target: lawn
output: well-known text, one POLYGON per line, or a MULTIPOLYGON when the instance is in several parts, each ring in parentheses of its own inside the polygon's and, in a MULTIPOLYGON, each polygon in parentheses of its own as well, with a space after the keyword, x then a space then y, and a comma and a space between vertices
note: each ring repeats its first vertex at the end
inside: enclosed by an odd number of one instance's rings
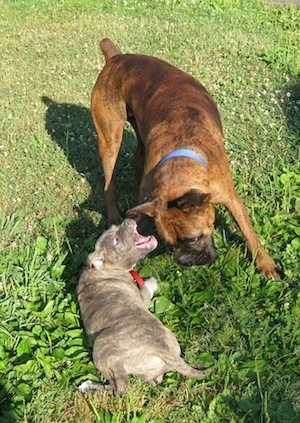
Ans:
MULTIPOLYGON (((80 422, 135 423, 174 422, 229 423, 295 423, 300 421, 300 141, 300 6, 274 4, 261 0, 159 0, 155 1, 141 0, 2 0, 0 14, 1 75, 0 144, 1 171, 0 248, 0 423, 80 422), (216 373, 203 381, 185 378, 173 372, 167 373, 162 384, 155 389, 132 377, 127 393, 117 396, 104 394, 82 396, 76 387, 87 378, 100 380, 91 358, 91 345, 83 330, 76 295, 76 285, 97 237, 107 226, 103 196, 103 172, 97 152, 97 141, 89 110, 90 93, 103 63, 98 44, 104 36, 110 37, 122 51, 147 54, 166 60, 200 80, 216 100, 223 122, 225 142, 236 187, 248 209, 257 232, 268 250, 286 274, 282 281, 267 280, 257 273, 242 237, 228 213, 218 206, 215 234, 218 258, 211 266, 183 269, 174 263, 171 252, 161 241, 156 253, 136 266, 141 274, 157 277, 160 287, 150 309, 178 338, 184 359, 195 367, 216 366, 216 373)), ((119 206, 123 212, 137 204, 138 189, 130 161, 135 145, 133 130, 127 125, 118 165, 119 206)))

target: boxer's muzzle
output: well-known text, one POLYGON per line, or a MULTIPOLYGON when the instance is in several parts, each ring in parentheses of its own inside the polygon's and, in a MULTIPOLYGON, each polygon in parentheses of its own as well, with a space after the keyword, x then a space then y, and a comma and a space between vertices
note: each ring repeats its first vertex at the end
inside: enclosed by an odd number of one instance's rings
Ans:
POLYGON ((180 241, 177 247, 174 248, 174 259, 180 266, 187 267, 203 265, 211 263, 216 259, 217 255, 213 239, 212 236, 206 240, 206 245, 203 247, 203 242, 201 242, 202 245, 192 244, 187 240, 180 241))

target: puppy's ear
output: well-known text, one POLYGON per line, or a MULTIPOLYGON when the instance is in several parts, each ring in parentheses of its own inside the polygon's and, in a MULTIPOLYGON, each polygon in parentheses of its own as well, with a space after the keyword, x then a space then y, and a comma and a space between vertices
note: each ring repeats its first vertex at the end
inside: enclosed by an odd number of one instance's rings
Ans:
POLYGON ((90 268, 93 268, 97 270, 102 269, 104 265, 104 257, 105 255, 103 250, 99 250, 101 251, 95 251, 88 256, 87 263, 90 268))
POLYGON ((211 198, 211 196, 212 195, 203 193, 200 191, 195 189, 191 189, 191 190, 187 192, 182 196, 168 203, 168 208, 176 207, 186 213, 191 213, 194 211, 199 210, 199 208, 209 202, 211 198))
POLYGON ((127 211, 126 216, 126 217, 131 218, 138 222, 141 216, 142 215, 146 215, 153 218, 157 213, 157 201, 155 198, 154 200, 143 203, 127 211))

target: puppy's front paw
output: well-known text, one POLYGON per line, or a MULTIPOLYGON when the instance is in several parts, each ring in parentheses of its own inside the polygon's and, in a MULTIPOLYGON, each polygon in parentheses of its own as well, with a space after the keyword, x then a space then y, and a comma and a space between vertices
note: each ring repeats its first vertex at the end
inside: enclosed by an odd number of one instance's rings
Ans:
POLYGON ((153 277, 152 277, 145 279, 145 284, 151 296, 151 298, 153 297, 154 293, 158 288, 158 284, 157 280, 153 277))

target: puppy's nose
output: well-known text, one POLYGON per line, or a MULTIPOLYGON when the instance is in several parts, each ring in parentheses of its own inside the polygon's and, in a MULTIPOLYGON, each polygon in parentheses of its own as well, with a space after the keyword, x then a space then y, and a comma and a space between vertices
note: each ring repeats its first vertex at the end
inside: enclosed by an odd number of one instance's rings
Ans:
POLYGON ((126 218, 123 223, 123 225, 127 226, 131 226, 136 227, 137 224, 136 223, 133 219, 127 218, 126 218))

